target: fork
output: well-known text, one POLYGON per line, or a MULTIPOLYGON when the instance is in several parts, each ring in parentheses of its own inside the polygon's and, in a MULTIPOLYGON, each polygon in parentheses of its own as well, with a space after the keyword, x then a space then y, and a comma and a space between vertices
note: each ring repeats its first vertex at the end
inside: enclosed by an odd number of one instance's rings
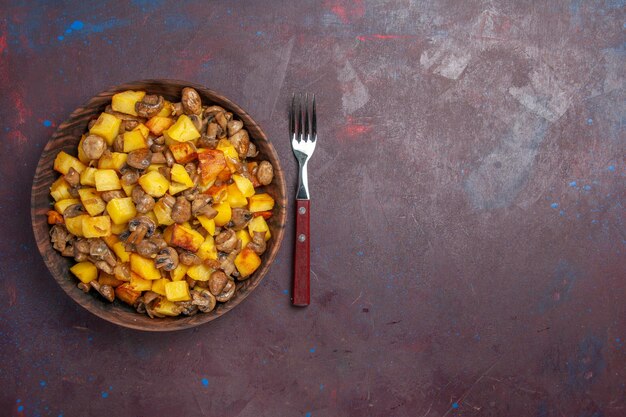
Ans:
POLYGON ((296 198, 296 235, 294 257, 294 275, 292 304, 296 306, 305 306, 310 305, 310 199, 308 186, 307 165, 315 149, 317 139, 316 124, 316 108, 315 95, 312 95, 311 107, 309 112, 309 95, 300 93, 297 99, 297 116, 296 112, 296 95, 293 93, 290 114, 290 132, 292 149, 299 165, 299 180, 296 198))

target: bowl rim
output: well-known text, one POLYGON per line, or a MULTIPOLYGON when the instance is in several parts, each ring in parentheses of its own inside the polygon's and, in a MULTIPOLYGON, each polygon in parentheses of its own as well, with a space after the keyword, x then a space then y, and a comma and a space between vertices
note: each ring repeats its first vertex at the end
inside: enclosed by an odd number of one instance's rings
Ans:
MULTIPOLYGON (((224 95, 203 85, 177 79, 144 79, 115 85, 103 90, 90 98, 81 106, 77 107, 56 129, 46 142, 38 160, 31 188, 31 226, 39 251, 50 274, 69 297, 89 312, 111 323, 131 329, 154 332, 162 332, 188 329, 214 320, 221 317, 241 303, 258 286, 269 271, 280 249, 284 236, 286 221, 286 210, 288 203, 285 179, 278 154, 260 126, 244 109, 224 95), (272 237, 274 241, 272 249, 264 260, 261 270, 256 271, 249 280, 254 279, 238 297, 223 304, 218 314, 200 313, 193 316, 160 318, 137 321, 129 321, 110 314, 89 301, 90 299, 106 305, 105 301, 76 289, 76 282, 71 280, 72 276, 54 273, 52 258, 45 255, 52 252, 58 258, 67 259, 52 248, 48 233, 50 226, 45 222, 46 232, 43 237, 41 228, 36 227, 36 219, 44 214, 37 209, 37 203, 41 197, 35 192, 38 179, 45 175, 48 169, 42 162, 46 156, 52 152, 56 155, 61 149, 53 145, 64 136, 63 131, 78 121, 85 109, 98 108, 104 106, 100 102, 104 98, 110 99, 114 93, 134 89, 144 89, 149 92, 149 85, 161 85, 169 85, 180 88, 189 87, 196 89, 204 99, 208 98, 210 102, 218 104, 235 114, 249 129, 249 124, 253 126, 257 132, 253 138, 256 142, 260 140, 267 142, 267 151, 274 167, 274 179, 281 195, 274 196, 278 209, 278 228, 272 237), (138 87, 144 83, 146 87, 138 87), (166 320, 168 325, 164 326, 166 320)), ((46 183, 47 197, 49 202, 53 201, 49 194, 49 183, 46 183)), ((140 317, 140 313, 133 313, 140 317)))

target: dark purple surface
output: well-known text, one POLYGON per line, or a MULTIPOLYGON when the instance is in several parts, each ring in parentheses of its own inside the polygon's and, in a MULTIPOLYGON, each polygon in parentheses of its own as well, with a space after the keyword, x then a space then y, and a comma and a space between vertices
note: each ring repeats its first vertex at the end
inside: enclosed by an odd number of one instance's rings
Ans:
POLYGON ((0 207, 2 218, 0 302, 0 414, 10 416, 322 416, 589 416, 626 416, 626 269, 624 215, 625 136, 624 131, 624 6, 622 1, 583 2, 455 1, 409 3, 405 1, 221 2, 140 2, 2 2, 0 18, 0 207), (74 305, 48 274, 34 244, 28 216, 32 175, 44 143, 71 111, 97 92, 117 83, 146 78, 176 78, 201 83, 230 97, 259 121, 279 152, 293 193, 297 168, 288 145, 286 111, 292 91, 316 92, 318 100, 319 144, 310 165, 312 198, 312 305, 305 309, 291 308, 289 298, 292 265, 293 217, 280 255, 260 287, 239 307, 219 320, 195 329, 168 334, 147 334, 115 327, 74 305))

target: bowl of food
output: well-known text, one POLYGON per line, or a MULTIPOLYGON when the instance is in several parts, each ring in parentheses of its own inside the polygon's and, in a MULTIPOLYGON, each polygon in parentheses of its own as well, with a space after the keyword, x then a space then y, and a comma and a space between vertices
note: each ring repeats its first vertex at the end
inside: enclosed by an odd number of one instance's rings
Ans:
POLYGON ((236 306, 258 286, 276 256, 283 237, 287 206, 284 177, 276 151, 260 127, 244 110, 224 96, 202 86, 176 80, 144 80, 120 85, 98 94, 72 113, 59 127, 43 151, 34 176, 31 198, 32 225, 38 248, 52 276, 72 299, 94 314, 115 324, 140 330, 161 331, 184 329, 216 319, 236 306))

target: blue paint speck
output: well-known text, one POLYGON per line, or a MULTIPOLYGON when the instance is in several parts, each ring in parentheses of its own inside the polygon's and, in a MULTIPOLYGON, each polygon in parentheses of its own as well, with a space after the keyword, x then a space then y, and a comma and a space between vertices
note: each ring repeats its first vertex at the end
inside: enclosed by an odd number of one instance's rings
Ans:
POLYGON ((109 390, 110 392, 113 388, 113 386, 109 386, 109 390))
POLYGON ((320 384, 319 388, 321 392, 324 388, 324 384, 320 384))
POLYGON ((311 412, 307 412, 305 416, 306 417, 311 417, 312 415, 312 413, 311 412))
POLYGON ((575 181, 573 181, 569 183, 570 188, 571 187, 575 187, 577 186, 577 182, 575 181))
POLYGON ((363 256, 364 254, 364 252, 363 251, 359 251, 355 254, 357 254, 357 256, 363 256))
POLYGON ((46 381, 42 380, 40 382, 40 386, 43 387, 47 386, 46 385, 46 381))
POLYGON ((60 41, 63 41, 64 40, 64 36, 61 35, 56 38, 60 41))
POLYGON ((289 292, 286 288, 285 290, 283 290, 284 295, 285 294, 289 294, 289 292))
POLYGON ((63 417, 63 414, 59 414, 58 417, 63 417))
POLYGON ((565 211, 564 210, 560 210, 559 214, 561 215, 559 216, 564 216, 565 215, 565 211))
POLYGON ((551 208, 556 209, 559 207, 559 204, 555 202, 556 203, 552 203, 551 205, 551 208))
POLYGON ((459 404, 456 402, 455 402, 452 404, 452 408, 456 409, 459 408, 459 404))
POLYGON ((101 394, 102 398, 108 398, 109 394, 108 392, 104 391, 101 394))
POLYGON ((598 220, 596 219, 594 219, 590 222, 593 224, 597 224, 598 222, 598 220))
POLYGON ((615 171, 615 167, 614 165, 610 165, 608 168, 609 171, 613 172, 615 171))
POLYGON ((593 123, 593 119, 592 118, 588 118, 587 120, 587 124, 590 125, 594 124, 593 123))
POLYGON ((309 349, 310 353, 315 353, 316 349, 315 347, 309 349))
POLYGON ((615 338, 615 341, 618 343, 622 342, 621 341, 621 339, 619 338, 615 338))
POLYGON ((49 120, 45 120, 44 119, 43 124, 45 127, 49 127, 52 126, 52 122, 49 120))
POLYGON ((586 191, 592 190, 591 189, 592 187, 590 185, 586 185, 582 188, 586 191))
POLYGON ((76 20, 78 21, 74 21, 70 26, 71 29, 74 30, 79 30, 83 29, 84 25, 84 23, 80 21, 76 20))
POLYGON ((209 382, 207 378, 202 378, 201 381, 202 385, 206 387, 207 386, 209 385, 209 382))
POLYGON ((91 342, 95 339, 94 338, 93 336, 88 336, 88 341, 91 342))
POLYGON ((24 406, 20 405, 19 407, 18 405, 17 411, 19 412, 23 412, 24 408, 24 406))
POLYGON ((17 403, 19 404, 21 401, 21 399, 17 399, 16 402, 17 403))
POLYGON ((256 34, 258 36, 260 36, 264 33, 261 31, 257 31, 256 34))
POLYGON ((68 34, 72 33, 72 29, 69 28, 65 30, 65 33, 68 34))

